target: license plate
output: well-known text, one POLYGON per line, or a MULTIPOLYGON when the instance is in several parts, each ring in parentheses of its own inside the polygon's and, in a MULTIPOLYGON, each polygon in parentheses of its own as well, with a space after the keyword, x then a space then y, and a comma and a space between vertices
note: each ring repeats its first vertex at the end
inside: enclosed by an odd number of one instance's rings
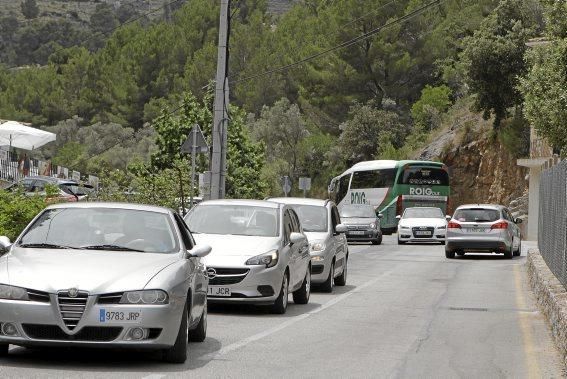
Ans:
POLYGON ((209 286, 208 291, 208 295, 211 296, 231 297, 231 292, 230 288, 226 287, 209 286))
POLYGON ((488 230, 485 228, 469 228, 469 232, 474 233, 484 233, 488 230))
POLYGON ((118 324, 127 323, 142 323, 142 311, 140 310, 114 311, 116 310, 99 309, 99 323, 111 324, 118 323, 118 324))
POLYGON ((363 231, 350 231, 349 234, 354 235, 363 235, 366 233, 363 231))
POLYGON ((415 231, 414 233, 415 235, 424 236, 430 236, 433 234, 429 231, 415 231))

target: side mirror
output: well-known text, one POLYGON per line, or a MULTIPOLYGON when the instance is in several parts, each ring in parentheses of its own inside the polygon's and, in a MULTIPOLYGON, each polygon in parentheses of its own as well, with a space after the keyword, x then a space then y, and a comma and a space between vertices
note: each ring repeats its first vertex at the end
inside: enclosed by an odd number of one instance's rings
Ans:
POLYGON ((187 256, 188 258, 193 257, 201 258, 206 256, 210 253, 212 249, 211 246, 207 245, 195 245, 192 249, 187 252, 187 256))
POLYGON ((337 224, 335 227, 335 232, 339 234, 344 233, 346 233, 348 229, 347 226, 341 223, 342 224, 337 224))
POLYGON ((446 215, 445 218, 447 221, 451 220, 452 218, 452 216, 450 215, 446 215))
POLYGON ((384 216, 382 213, 378 213, 377 218, 382 219, 384 216))
POLYGON ((520 224, 524 221, 523 220, 519 218, 515 218, 517 219, 514 219, 514 221, 516 224, 520 224))
POLYGON ((306 240, 306 238, 303 234, 295 232, 292 232, 290 235, 290 243, 293 244, 300 243, 306 240))
POLYGON ((401 215, 396 215, 395 219, 396 218, 398 220, 402 219, 401 218, 401 215))
POLYGON ((0 236, 0 255, 1 255, 9 250, 12 244, 9 238, 5 236, 0 236))

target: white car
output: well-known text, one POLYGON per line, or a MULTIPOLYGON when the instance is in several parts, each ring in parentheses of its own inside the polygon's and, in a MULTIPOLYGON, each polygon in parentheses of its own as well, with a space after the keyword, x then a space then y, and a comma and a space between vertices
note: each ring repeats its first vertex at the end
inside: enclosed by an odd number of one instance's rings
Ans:
POLYGON ((294 303, 305 304, 309 301, 311 285, 311 263, 307 239, 303 232, 297 215, 291 206, 267 201, 249 200, 216 200, 203 202, 194 207, 186 217, 186 221, 194 237, 199 244, 210 244, 214 251, 204 260, 209 278, 208 302, 270 304, 274 313, 282 314, 286 312, 289 292, 293 293, 294 303))
POLYGON ((432 207, 415 207, 411 208, 406 208, 402 216, 397 216, 398 220, 398 244, 404 244, 408 242, 438 242, 444 245, 446 241, 447 221, 451 216, 445 216, 440 208, 432 207))

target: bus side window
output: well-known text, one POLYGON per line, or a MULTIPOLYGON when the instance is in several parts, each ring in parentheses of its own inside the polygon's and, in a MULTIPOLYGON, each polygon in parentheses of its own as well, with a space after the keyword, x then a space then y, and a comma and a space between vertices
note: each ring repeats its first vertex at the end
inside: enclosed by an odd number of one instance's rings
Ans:
POLYGON ((338 188, 335 202, 338 204, 339 203, 343 200, 347 193, 349 188, 349 185, 351 174, 346 174, 348 175, 345 175, 339 179, 338 188))

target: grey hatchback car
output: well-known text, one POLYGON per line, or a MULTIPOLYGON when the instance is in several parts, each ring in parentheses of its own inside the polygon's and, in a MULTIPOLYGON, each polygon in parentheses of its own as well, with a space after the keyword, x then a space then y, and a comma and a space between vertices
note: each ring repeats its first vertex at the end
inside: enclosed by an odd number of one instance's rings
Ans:
POLYGON ((521 254, 521 233, 517 224, 521 223, 522 219, 514 219, 506 207, 492 204, 475 204, 473 205, 462 205, 457 208, 447 226, 447 232, 445 253, 447 258, 453 258, 457 255, 463 255, 467 252, 490 252, 503 253, 505 257, 510 259, 521 254))
POLYGON ((312 282, 325 292, 332 292, 334 285, 342 286, 346 285, 348 266, 348 245, 345 233, 347 229, 345 225, 341 223, 340 215, 335 204, 329 200, 283 197, 285 198, 272 198, 267 200, 290 205, 298 215, 300 222, 309 242, 312 267, 312 282))

